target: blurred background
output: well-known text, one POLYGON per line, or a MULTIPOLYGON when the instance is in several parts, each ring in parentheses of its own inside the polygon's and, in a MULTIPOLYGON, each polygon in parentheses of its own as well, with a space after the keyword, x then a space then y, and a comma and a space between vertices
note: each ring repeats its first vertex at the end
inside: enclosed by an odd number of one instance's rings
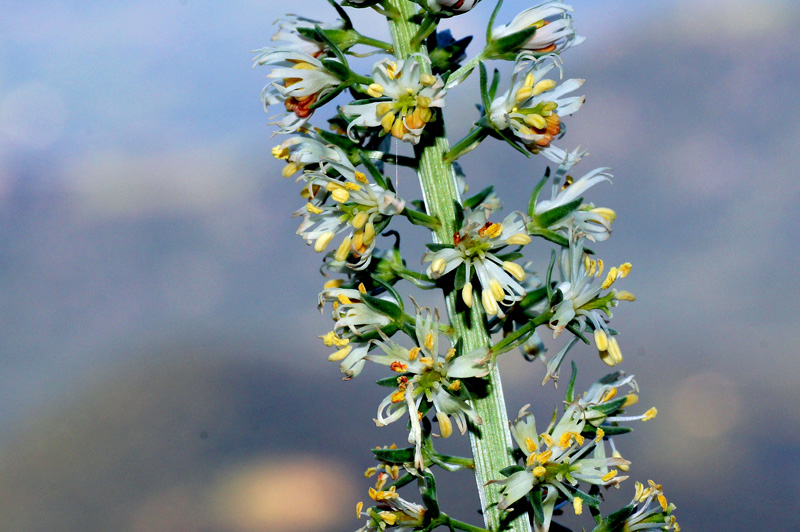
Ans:
MULTIPOLYGON (((287 11, 333 22, 336 13, 322 0, 211 2, 192 0, 90 1, 3 2, 0 20, 0 531, 269 532, 357 530, 353 508, 371 483, 360 474, 371 462, 370 446, 405 442, 402 426, 377 429, 371 420, 383 392, 367 380, 343 383, 316 336, 329 330, 330 322, 316 311, 320 258, 297 237, 291 212, 300 205, 297 185, 280 177, 281 165, 270 156, 272 128, 259 100, 267 69, 251 69, 251 50, 270 44, 274 21, 287 11)), ((596 187, 588 199, 618 211, 614 237, 598 249, 608 263, 632 262, 635 268, 624 284, 639 300, 615 312, 628 372, 638 375, 643 407, 658 406, 659 416, 619 441, 635 479, 661 482, 685 530, 800 530, 795 508, 800 491, 798 282, 799 159, 800 5, 793 1, 673 0, 657 2, 575 0, 576 27, 589 41, 565 54, 565 76, 586 78, 586 106, 570 120, 561 147, 585 146, 591 153, 578 170, 610 165, 616 180, 596 187)), ((508 211, 525 208, 511 200, 528 192, 546 166, 541 159, 524 160, 505 146, 487 143, 462 160, 474 191, 497 180, 508 211)), ((541 388, 542 367, 511 353, 501 363, 511 413, 529 401, 545 420, 561 392, 541 388)), ((460 519, 480 522, 476 492, 471 476, 456 474, 439 488, 447 508, 460 519)), ((448 132, 456 139, 476 120, 474 79, 448 101, 448 132)), ((477 35, 469 51, 476 54, 493 2, 486 0, 473 11, 446 23, 456 36, 477 35)), ((605 372, 592 350, 576 348, 584 386, 605 372)), ((387 36, 381 19, 362 12, 354 18, 376 36, 387 36)), ((508 0, 497 21, 506 22, 529 3, 508 0)), ((466 438, 453 438, 443 448, 467 453, 466 438)), ((632 496, 632 482, 613 496, 623 504, 632 496)), ((412 198, 417 187, 410 177, 399 185, 412 198)))

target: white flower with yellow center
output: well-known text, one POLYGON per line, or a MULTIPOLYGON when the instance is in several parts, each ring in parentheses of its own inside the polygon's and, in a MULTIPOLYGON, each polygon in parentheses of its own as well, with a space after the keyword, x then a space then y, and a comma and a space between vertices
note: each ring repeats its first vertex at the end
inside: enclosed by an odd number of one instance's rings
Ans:
POLYGON ((295 216, 303 216, 303 221, 297 231, 316 252, 324 252, 337 233, 348 232, 334 252, 334 261, 345 262, 351 255, 357 258, 357 262, 349 265, 354 269, 362 269, 368 266, 375 246, 377 233, 376 226, 402 211, 406 203, 392 192, 370 181, 364 173, 357 170, 346 158, 342 160, 324 159, 320 162, 323 171, 306 172, 302 177, 307 180, 306 192, 308 199, 306 206, 295 212, 295 216))
POLYGON ((469 308, 473 303, 473 286, 471 280, 474 272, 477 276, 481 289, 480 297, 486 314, 504 316, 501 305, 507 306, 523 298, 526 292, 521 283, 525 280, 526 274, 522 267, 513 261, 505 261, 494 254, 503 247, 524 245, 530 242, 522 215, 516 212, 509 215, 500 223, 489 222, 485 210, 466 211, 464 226, 454 235, 453 246, 427 253, 423 257, 423 262, 430 262, 426 272, 429 277, 436 279, 454 270, 463 264, 466 266, 466 283, 462 290, 462 299, 469 308))
MULTIPOLYGON (((570 79, 560 84, 546 76, 553 68, 558 66, 556 56, 547 56, 537 59, 530 55, 522 54, 517 58, 509 90, 494 100, 488 112, 490 123, 499 130, 509 129, 517 137, 534 153, 542 152, 546 157, 557 157, 561 153, 546 150, 561 132, 561 118, 572 114, 579 110, 585 100, 583 96, 564 97, 564 95, 581 87, 585 81, 580 79, 570 79)), ((563 161, 553 160, 558 163, 563 161)))
POLYGON ((423 73, 417 55, 396 62, 386 59, 376 63, 372 69, 373 83, 368 86, 368 95, 381 100, 347 105, 341 108, 343 114, 354 117, 347 129, 352 136, 352 128, 357 127, 367 128, 382 127, 384 133, 417 145, 426 124, 436 120, 436 109, 445 107, 443 83, 441 79, 430 74, 423 73))
POLYGON ((276 159, 285 160, 287 164, 282 171, 283 177, 289 177, 301 170, 307 165, 321 164, 323 160, 338 161, 347 161, 347 154, 338 146, 325 144, 313 136, 298 136, 287 139, 272 149, 272 154, 276 159))
POLYGON ((557 231, 567 234, 571 228, 577 232, 585 234, 590 241, 603 241, 609 238, 611 233, 611 225, 616 215, 611 209, 603 208, 596 208, 590 204, 583 204, 573 211, 556 220, 548 220, 547 227, 541 227, 540 218, 550 211, 554 211, 576 201, 589 189, 600 182, 609 181, 612 176, 607 172, 608 168, 599 168, 590 172, 573 182, 571 176, 567 175, 568 167, 562 165, 556 172, 552 190, 552 196, 550 200, 536 201, 529 229, 532 233, 536 227, 557 231))
POLYGON ((313 112, 312 105, 321 98, 341 85, 341 79, 326 69, 319 60, 309 54, 285 48, 262 48, 254 59, 254 65, 276 65, 266 78, 282 80, 278 82, 271 82, 262 90, 262 101, 266 109, 275 104, 283 104, 287 112, 286 116, 276 124, 281 126, 280 133, 291 133, 306 125, 313 112))
POLYGON ((326 50, 327 46, 323 43, 310 38, 302 34, 298 31, 299 27, 313 30, 317 24, 322 30, 338 30, 344 28, 344 22, 340 20, 332 24, 325 23, 299 16, 290 14, 276 21, 279 28, 270 40, 277 41, 283 41, 288 44, 281 45, 281 48, 304 53, 313 56, 317 56, 326 50))
POLYGON ((419 406, 424 399, 434 407, 441 435, 448 438, 452 433, 451 415, 462 435, 467 429, 467 420, 476 425, 481 424, 481 419, 469 403, 467 389, 460 379, 482 377, 489 373, 489 349, 481 348, 457 357, 455 348, 451 347, 442 358, 439 354, 439 322, 437 313, 424 308, 417 310, 415 329, 417 345, 409 350, 386 337, 373 341, 384 354, 369 354, 365 358, 370 361, 388 366, 398 374, 398 387, 380 403, 375 421, 377 425, 382 426, 392 423, 408 413, 412 427, 408 442, 415 443, 417 451, 416 466, 422 468, 421 444, 422 436, 419 421, 419 406))
POLYGON ((570 231, 570 244, 568 249, 561 251, 560 269, 561 281, 556 287, 562 298, 553 308, 554 314, 548 323, 556 338, 570 323, 574 323, 581 332, 589 325, 593 330, 595 343, 601 358, 607 365, 614 366, 622 362, 622 355, 616 338, 610 334, 604 314, 610 319, 612 315, 609 309, 622 300, 632 301, 636 298, 628 292, 613 290, 600 297, 601 292, 608 289, 617 279, 626 277, 631 268, 631 264, 627 263, 611 268, 602 283, 596 282, 603 272, 604 266, 602 260, 592 260, 584 250, 584 236, 570 231))
POLYGON ((519 50, 537 53, 558 53, 583 42, 585 38, 577 36, 572 24, 572 19, 569 14, 574 10, 571 6, 559 2, 547 1, 524 10, 515 17, 510 23, 492 28, 491 39, 494 41, 534 26, 538 27, 534 34, 520 46, 519 50))
POLYGON ((545 522, 536 524, 547 530, 559 492, 568 500, 574 499, 572 493, 565 485, 576 486, 579 482, 606 486, 618 483, 628 477, 619 477, 614 466, 627 465, 627 461, 620 458, 606 457, 603 449, 596 440, 591 440, 581 435, 585 421, 575 418, 566 412, 551 430, 540 435, 537 431, 534 417, 527 409, 529 405, 525 405, 520 411, 517 418, 510 424, 512 435, 525 457, 525 468, 514 473, 505 479, 492 482, 502 484, 502 497, 497 507, 504 510, 536 488, 545 491, 542 495, 545 522))

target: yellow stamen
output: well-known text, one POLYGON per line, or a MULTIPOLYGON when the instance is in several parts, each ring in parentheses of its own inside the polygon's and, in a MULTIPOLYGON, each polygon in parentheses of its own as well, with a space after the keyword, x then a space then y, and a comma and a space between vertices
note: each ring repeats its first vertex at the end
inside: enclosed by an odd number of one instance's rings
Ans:
POLYGON ((284 177, 289 177, 296 173, 300 168, 300 166, 294 162, 290 162, 282 169, 281 174, 284 177))
POLYGON ((392 130, 393 126, 395 122, 395 114, 392 112, 388 112, 384 114, 381 120, 381 125, 385 133, 387 133, 392 130))
POLYGON ((364 475, 365 478, 369 478, 373 476, 377 473, 377 468, 375 467, 370 467, 365 470, 364 475))
POLYGON ((331 331, 319 337, 323 342, 325 346, 333 346, 342 347, 348 344, 350 340, 345 338, 340 338, 334 331, 331 331))
POLYGON ((620 278, 624 278, 629 274, 632 267, 631 263, 628 262, 621 265, 620 265, 618 269, 620 278))
POLYGON ((363 508, 363 501, 356 504, 356 517, 358 520, 361 516, 361 513, 363 508))
POLYGON ((574 497, 573 501, 573 505, 574 511, 576 515, 581 515, 582 513, 583 501, 580 497, 574 497))
POLYGON ((315 214, 319 214, 323 212, 323 209, 309 202, 310 203, 306 203, 306 210, 310 213, 315 214))
POLYGON ((392 107, 390 103, 386 102, 381 102, 383 103, 379 103, 376 107, 376 114, 380 116, 382 116, 391 111, 392 107))
POLYGON ((625 401, 622 406, 627 407, 636 404, 638 401, 638 396, 632 393, 625 396, 625 401))
POLYGON ((318 237, 314 244, 313 248, 315 252, 321 252, 325 250, 328 245, 335 235, 335 233, 331 231, 327 231, 318 237))
POLYGON ((481 298, 486 314, 490 316, 498 315, 499 309, 496 299, 493 295, 491 290, 483 290, 482 293, 481 298))
POLYGON ((618 271, 616 267, 612 267, 609 271, 605 280, 601 286, 604 290, 610 287, 614 282, 618 275, 618 271))
POLYGON ((507 261, 503 262, 503 269, 512 275, 516 280, 521 282, 525 280, 526 274, 522 267, 516 263, 507 261))
POLYGON ((431 368, 434 366, 434 362, 433 358, 429 357, 419 357, 419 362, 428 367, 431 368))
POLYGON ((547 450, 543 452, 538 454, 537 454, 535 458, 537 462, 541 464, 545 464, 549 461, 553 454, 552 450, 547 450))
POLYGON ((345 182, 344 185, 345 188, 351 191, 357 191, 361 190, 361 186, 355 183, 349 182, 345 182))
POLYGON ((617 388, 611 388, 604 394, 600 401, 600 403, 604 403, 609 401, 614 398, 617 394, 618 390, 617 388))
POLYGON ((365 294, 366 294, 366 288, 364 284, 363 283, 359 283, 358 287, 357 287, 360 293, 365 294))
POLYGON ((594 331, 594 340, 598 351, 608 351, 608 337, 606 333, 602 329, 598 329, 594 331))
POLYGON ((456 379, 447 388, 454 392, 458 392, 461 388, 462 384, 460 380, 456 379))
POLYGON ((617 216, 615 211, 609 208, 602 207, 593 208, 590 212, 598 214, 604 218, 610 223, 614 222, 617 216))
POLYGON ((667 502, 666 498, 663 494, 659 493, 657 496, 657 499, 663 511, 667 512, 667 502))
POLYGON ((552 447, 556 444, 555 443, 554 439, 547 433, 543 433, 539 436, 545 443, 548 448, 552 447))
POLYGON ((337 298, 341 304, 345 305, 353 303, 352 302, 348 297, 343 294, 338 294, 337 298))
POLYGON ((396 404, 397 403, 404 401, 405 397, 405 390, 397 390, 391 394, 391 402, 396 404))
POLYGON ((290 153, 288 148, 282 145, 278 145, 272 148, 272 154, 274 158, 279 159, 288 159, 290 153))
POLYGON ((338 261, 342 261, 346 260, 350 252, 351 238, 348 236, 341 242, 334 255, 334 260, 338 261))
POLYGON ((369 216, 365 211, 360 211, 352 218, 351 225, 356 229, 361 229, 368 220, 369 216))
POLYGON ((368 222, 364 227, 364 237, 363 241, 365 245, 369 245, 373 241, 375 237, 375 232, 374 223, 368 222))
POLYGON ((506 241, 508 245, 526 245, 530 243, 531 239, 529 235, 522 233, 517 233, 510 236, 506 241))
POLYGON ((604 482, 607 482, 614 478, 618 474, 618 470, 612 470, 610 471, 600 479, 604 482))
POLYGON ((526 124, 534 128, 539 129, 545 129, 547 125, 545 119, 540 115, 536 113, 525 116, 524 120, 526 124))
POLYGON ((350 194, 345 188, 335 189, 331 194, 333 200, 339 203, 344 203, 349 200, 350 194))
POLYGON ((551 90, 557 86, 556 80, 546 79, 538 82, 533 88, 533 95, 537 95, 549 90, 551 90))
POLYGON ((300 70, 317 70, 317 67, 309 63, 305 62, 299 62, 292 67, 292 68, 300 70))
POLYGON ((391 512, 385 511, 380 511, 379 514, 380 518, 387 524, 391 526, 394 525, 397 519, 397 515, 391 512))
POLYGON ((462 289, 462 299, 464 303, 468 308, 472 308, 473 304, 473 287, 471 282, 467 282, 462 289))
POLYGON ((620 363, 624 360, 617 340, 614 336, 609 339, 608 353, 615 363, 615 365, 620 363))
POLYGON ((433 347, 434 343, 434 336, 431 332, 427 333, 424 342, 424 347, 430 351, 433 347))
POLYGON ((337 362, 343 360, 351 352, 353 348, 351 345, 348 345, 329 355, 328 360, 332 362, 337 362))
POLYGON ((456 348, 452 347, 447 350, 447 351, 445 355, 445 361, 448 362, 454 357, 456 353, 456 348))
POLYGON ((515 102, 520 103, 530 98, 533 94, 533 90, 532 88, 524 86, 517 90, 515 97, 515 102))
POLYGON ((490 238, 497 238, 502 234, 503 228, 502 224, 498 223, 493 223, 484 229, 483 236, 487 236, 490 238))
POLYGON ((400 140, 402 140, 405 133, 406 129, 401 118, 397 118, 391 128, 391 132, 392 136, 400 140))
POLYGON ((385 90, 381 84, 373 83, 368 86, 367 90, 367 94, 373 98, 377 98, 382 96, 385 90))
POLYGON ((420 83, 425 86, 429 86, 433 85, 436 81, 436 79, 433 75, 425 73, 424 73, 420 75, 420 83))
POLYGON ((605 434, 604 430, 601 428, 597 428, 596 435, 595 440, 594 438, 595 444, 599 442, 604 438, 605 434))
POLYGON ((365 184, 368 184, 368 180, 366 176, 363 172, 357 171, 354 174, 355 179, 365 184))
POLYGON ((533 453, 536 449, 537 451, 537 444, 529 437, 525 439, 526 446, 528 450, 528 452, 533 453))
POLYGON ((545 476, 545 475, 547 471, 545 467, 541 466, 538 466, 534 468, 532 472, 534 477, 539 478, 545 476))
POLYGON ((619 291, 615 292, 615 299, 623 301, 631 301, 631 302, 636 300, 635 295, 630 292, 626 291, 619 291))
POLYGON ((657 413, 657 408, 653 407, 651 408, 645 412, 644 416, 641 421, 648 421, 656 417, 657 413))
MULTIPOLYGON (((626 464, 624 465, 619 465, 617 466, 620 470, 624 472, 628 472, 630 468, 630 466, 626 464)), ((615 458, 619 458, 622 459, 622 455, 621 454, 618 450, 614 450, 611 455, 615 458)))
POLYGON ((534 87, 535 79, 533 75, 529 73, 526 77, 524 82, 524 86, 530 88, 534 87))
POLYGON ((489 283, 489 287, 493 296, 497 301, 501 301, 505 298, 505 294, 502 285, 495 279, 491 279, 489 283))
POLYGON ((420 348, 416 346, 409 350, 408 355, 409 360, 411 361, 415 360, 418 356, 421 350, 420 348))
POLYGON ((341 287, 344 283, 344 279, 332 279, 328 281, 323 285, 323 289, 327 290, 328 289, 337 288, 341 287))
POLYGON ((385 68, 387 75, 390 79, 395 79, 395 77, 397 73, 397 65, 395 62, 391 61, 391 62, 386 63, 385 68))
POLYGON ((448 415, 442 412, 437 412, 436 417, 439 424, 440 433, 442 437, 447 438, 452 435, 452 423, 448 415))

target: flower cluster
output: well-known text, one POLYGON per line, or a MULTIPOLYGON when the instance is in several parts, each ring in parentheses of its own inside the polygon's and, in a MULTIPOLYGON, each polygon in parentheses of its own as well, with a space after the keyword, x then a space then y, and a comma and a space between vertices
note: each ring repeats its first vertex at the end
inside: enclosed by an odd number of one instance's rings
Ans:
POLYGON ((577 368, 574 362, 562 409, 541 433, 527 405, 510 424, 500 390, 498 357, 519 347, 526 359, 546 363, 544 382, 556 381, 567 354, 581 341, 594 346, 601 360, 612 367, 624 362, 616 331, 610 327, 613 307, 636 298, 614 284, 632 270, 629 262, 607 269, 593 246, 610 238, 616 211, 584 199, 598 185, 612 180, 608 167, 576 172, 587 151, 564 148, 565 121, 585 104, 582 79, 563 79, 563 53, 584 41, 573 27, 572 6, 552 0, 530 6, 503 25, 494 25, 503 5, 497 1, 487 27, 485 47, 469 58, 470 36, 458 38, 437 28, 442 18, 466 15, 480 0, 328 0, 338 17, 332 24, 290 14, 278 21, 277 45, 256 50, 255 64, 270 68, 261 98, 268 113, 277 107, 277 133, 287 136, 272 149, 283 177, 296 176, 303 204, 293 214, 302 219, 297 234, 324 259, 320 270, 328 279, 317 299, 320 311, 330 310, 333 326, 319 337, 346 381, 363 380, 368 364, 382 374, 376 384, 389 389, 377 405, 374 421, 381 428, 402 420, 409 447, 385 446, 371 449, 378 464, 366 470, 377 482, 368 492, 373 506, 357 505, 357 517, 367 519, 359 532, 454 530, 522 530, 525 518, 537 532, 566 528, 556 523, 562 507, 570 504, 578 517, 588 505, 597 532, 624 530, 680 530, 659 484, 638 484, 630 505, 604 516, 603 489, 621 486, 631 467, 616 442, 631 422, 653 420, 657 409, 628 413, 637 404, 639 389, 633 378, 618 370, 593 383, 584 394, 573 395, 577 368), (456 160, 483 142, 498 142, 553 166, 533 185, 526 209, 498 216, 504 204, 491 186, 469 196, 470 180, 456 160), (474 470, 480 491, 486 529, 459 521, 439 507, 434 471, 474 470), (444 125, 446 102, 473 71, 481 73, 476 119, 464 138, 450 145, 444 125), (433 243, 407 263, 401 250, 398 217, 434 233, 433 243), (358 32, 348 14, 350 8, 374 11, 387 19, 392 43, 358 32), (400 288, 408 281, 418 290, 440 289, 447 314, 421 306, 400 288), (449 445, 455 431, 471 440, 474 457, 446 455, 433 445, 449 445), (397 191, 401 166, 413 170, 421 179, 418 200, 411 185, 397 191), (534 252, 542 246, 554 247, 547 270, 537 273, 534 252), (513 67, 508 81, 487 69, 489 61, 509 61, 513 67), (542 339, 547 330, 564 343, 552 357, 542 339), (422 504, 401 497, 400 489, 416 484, 422 504), (322 127, 317 113, 326 106, 335 108, 322 127), (368 64, 348 59, 382 54, 368 64), (406 312, 406 300, 413 300, 414 310, 406 312), (549 183, 550 198, 539 197, 549 183), (508 454, 511 438, 519 448, 508 454))

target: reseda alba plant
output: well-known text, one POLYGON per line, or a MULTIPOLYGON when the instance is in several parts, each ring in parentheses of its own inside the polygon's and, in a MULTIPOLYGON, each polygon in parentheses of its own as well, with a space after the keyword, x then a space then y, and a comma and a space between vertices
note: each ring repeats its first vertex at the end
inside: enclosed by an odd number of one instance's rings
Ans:
POLYGON ((377 408, 375 422, 379 427, 400 421, 409 428, 408 448, 387 447, 372 449, 378 463, 366 472, 377 479, 368 492, 370 503, 356 507, 364 532, 428 530, 443 527, 471 532, 487 530, 566 530, 554 520, 567 511, 586 518, 595 532, 680 530, 660 485, 636 483, 631 503, 615 511, 606 511, 603 492, 626 481, 629 465, 616 440, 629 431, 628 422, 652 420, 657 410, 637 410, 637 382, 619 370, 602 377, 583 393, 575 391, 576 361, 558 415, 543 425, 523 406, 515 420, 508 422, 496 359, 518 347, 527 359, 546 361, 545 381, 557 381, 570 349, 579 342, 593 345, 602 361, 613 367, 624 361, 616 331, 608 327, 614 307, 635 297, 616 286, 632 270, 629 262, 609 268, 594 253, 595 244, 610 238, 615 211, 583 200, 591 188, 612 178, 607 168, 574 172, 586 152, 564 149, 564 119, 578 112, 584 104, 581 79, 564 79, 562 54, 583 41, 574 30, 571 6, 551 0, 522 11, 506 25, 494 24, 503 4, 498 0, 487 26, 485 47, 470 60, 465 53, 471 37, 457 39, 436 27, 442 19, 469 12, 479 0, 329 0, 340 19, 330 24, 288 14, 272 39, 284 44, 258 50, 254 63, 272 67, 262 97, 267 112, 279 114, 274 123, 287 138, 273 149, 273 156, 286 162, 282 174, 302 181, 299 236, 324 257, 322 271, 328 277, 319 296, 319 309, 332 311, 333 329, 320 337, 346 380, 356 378, 368 362, 385 366, 388 376, 378 381, 388 392, 377 408), (466 180, 454 162, 483 141, 503 143, 526 156, 543 156, 553 165, 537 183, 531 183, 528 207, 499 218, 500 202, 490 187, 466 198, 466 180), (474 469, 485 522, 482 527, 462 521, 439 507, 434 472, 474 469), (461 82, 476 72, 480 79, 479 118, 463 138, 451 146, 446 135, 443 110, 461 82), (401 254, 392 219, 399 216, 433 232, 428 252, 410 262, 424 264, 422 271, 411 268, 401 254), (386 18, 393 42, 385 42, 357 31, 344 8, 373 10, 386 18), (411 167, 419 177, 422 200, 401 196, 385 170, 387 165, 411 167), (421 307, 400 289, 405 282, 444 293, 446 313, 421 307), (455 434, 470 435, 473 457, 455 457, 436 452, 433 439, 455 434), (524 259, 534 237, 553 247, 547 271, 539 278, 524 259), (558 352, 547 359, 538 332, 548 330, 554 337, 567 338, 558 352), (379 55, 368 73, 354 71, 347 58, 379 55), (514 62, 509 80, 486 68, 487 61, 514 62), (414 157, 401 156, 391 150, 391 139, 412 145, 414 157), (351 100, 320 119, 319 111, 337 97, 351 100))

